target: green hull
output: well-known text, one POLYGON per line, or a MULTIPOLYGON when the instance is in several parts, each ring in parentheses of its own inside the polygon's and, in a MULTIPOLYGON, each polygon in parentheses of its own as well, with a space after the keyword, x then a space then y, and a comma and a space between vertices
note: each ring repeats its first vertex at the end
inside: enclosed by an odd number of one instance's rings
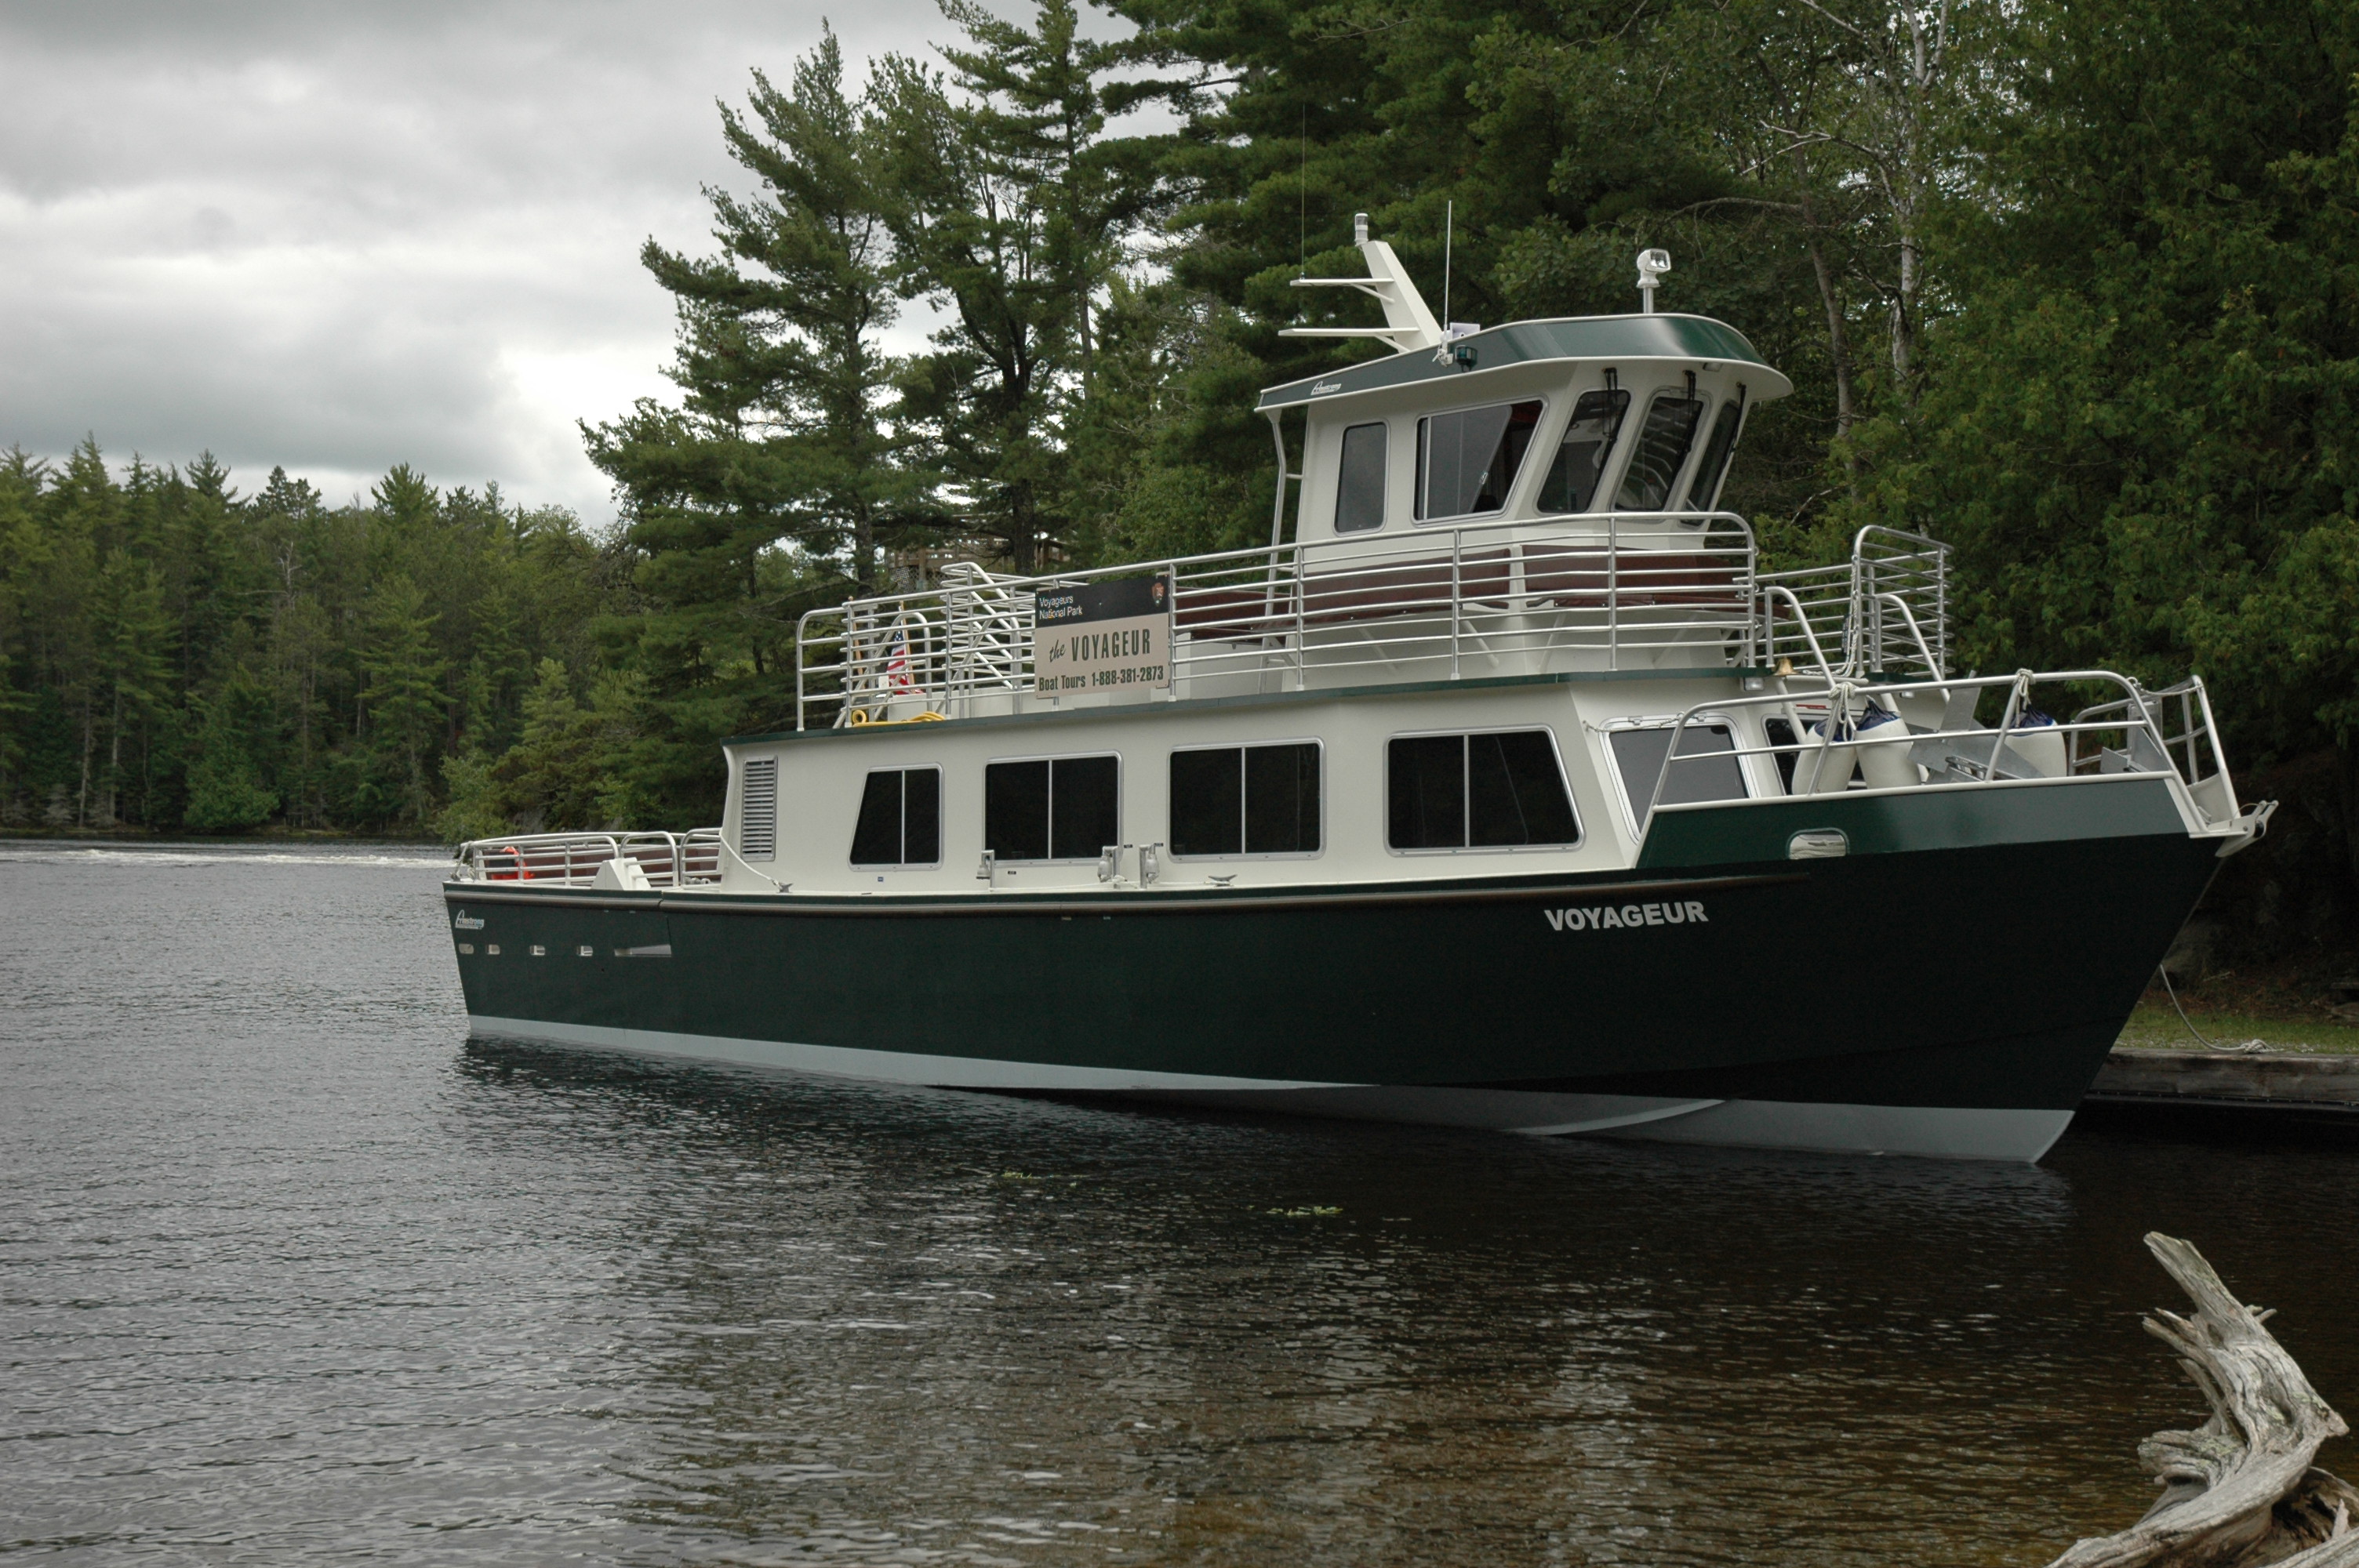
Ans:
POLYGON ((483 1031, 803 1065, 915 1083, 1255 1098, 1297 1094, 1308 1108, 1389 1115, 1346 1094, 1374 1087, 1652 1104, 1698 1101, 2049 1113, 2058 1131, 2216 866, 2217 842, 2190 838, 2162 780, 1775 801, 1664 815, 1635 871, 1591 879, 1558 876, 1259 890, 1155 890, 913 898, 589 892, 456 882, 447 886, 469 1011, 483 1031), (1787 860, 1786 843, 1801 828, 1844 830, 1854 851, 1835 860, 1787 860))

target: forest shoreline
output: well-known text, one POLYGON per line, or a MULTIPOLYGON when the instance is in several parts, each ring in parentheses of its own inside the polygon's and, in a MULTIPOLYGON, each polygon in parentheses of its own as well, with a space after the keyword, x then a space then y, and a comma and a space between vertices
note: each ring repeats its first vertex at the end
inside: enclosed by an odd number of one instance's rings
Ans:
POLYGON ((290 844, 310 843, 391 846, 447 850, 451 847, 443 839, 429 836, 400 835, 329 828, 294 827, 260 827, 245 831, 209 835, 180 827, 167 829, 123 824, 108 829, 93 827, 0 827, 0 842, 32 841, 104 844, 131 843, 161 848, 180 845, 206 848, 245 844, 290 844))

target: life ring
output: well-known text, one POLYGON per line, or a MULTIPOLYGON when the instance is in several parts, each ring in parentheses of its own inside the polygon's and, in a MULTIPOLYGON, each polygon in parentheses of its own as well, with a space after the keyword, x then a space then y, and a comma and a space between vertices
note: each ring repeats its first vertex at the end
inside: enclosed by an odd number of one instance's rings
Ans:
POLYGON ((506 873, 487 869, 487 880, 532 880, 532 874, 520 850, 515 845, 505 845, 494 853, 506 855, 513 858, 513 868, 506 873))

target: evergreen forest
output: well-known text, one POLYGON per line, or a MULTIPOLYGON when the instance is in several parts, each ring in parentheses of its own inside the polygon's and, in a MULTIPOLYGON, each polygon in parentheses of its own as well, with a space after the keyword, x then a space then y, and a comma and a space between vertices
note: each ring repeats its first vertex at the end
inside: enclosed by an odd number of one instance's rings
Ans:
POLYGON ((1289 282, 1357 271, 1353 213, 1393 243, 1439 310, 1462 321, 1630 310, 1637 249, 1672 253, 1661 305, 1731 321, 1798 385, 1750 424, 1724 503, 1753 519, 1771 565, 1834 557, 1871 521, 1935 534, 1957 546, 1962 664, 1988 670, 2107 665, 2160 684, 2195 669, 2210 680, 2241 772, 2288 796, 2274 920, 2307 928, 2359 900, 2359 7, 2336 0, 1032 0, 1023 12, 948 0, 933 48, 850 61, 832 36, 723 103, 717 128, 743 177, 712 193, 710 245, 641 256, 678 308, 677 392, 584 425, 588 453, 614 484, 611 528, 394 466, 364 500, 335 505, 286 472, 233 476, 209 456, 122 463, 92 440, 65 458, 0 457, 0 824, 39 830, 334 830, 453 838, 516 829, 715 821, 719 737, 791 724, 797 617, 965 554, 1019 571, 1266 543, 1275 461, 1255 391, 1371 351, 1277 336, 1283 326, 1365 324, 1370 302, 1289 282))

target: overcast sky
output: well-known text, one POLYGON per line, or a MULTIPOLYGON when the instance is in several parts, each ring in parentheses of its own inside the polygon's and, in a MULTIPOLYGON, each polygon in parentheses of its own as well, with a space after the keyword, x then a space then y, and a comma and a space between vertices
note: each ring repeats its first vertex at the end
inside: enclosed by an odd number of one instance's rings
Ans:
POLYGON ((919 52, 945 31, 933 0, 862 0, 856 6, 717 0, 472 0, 201 3, 0 0, 0 445, 58 456, 92 432, 114 459, 180 462, 211 449, 250 494, 277 462, 342 502, 403 460, 443 485, 498 481, 515 501, 562 503, 600 524, 613 516, 606 483, 583 458, 575 420, 612 417, 638 395, 669 395, 669 300, 636 264, 646 237, 700 252, 711 248, 700 184, 744 182, 721 148, 715 99, 741 100, 756 65, 780 80, 832 17, 852 66, 889 49, 919 52))

